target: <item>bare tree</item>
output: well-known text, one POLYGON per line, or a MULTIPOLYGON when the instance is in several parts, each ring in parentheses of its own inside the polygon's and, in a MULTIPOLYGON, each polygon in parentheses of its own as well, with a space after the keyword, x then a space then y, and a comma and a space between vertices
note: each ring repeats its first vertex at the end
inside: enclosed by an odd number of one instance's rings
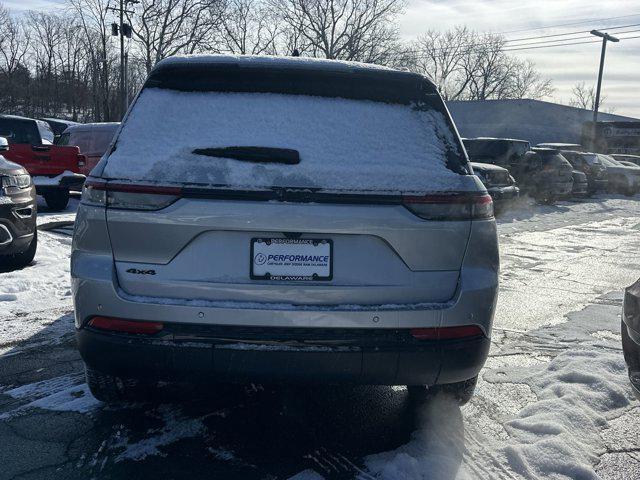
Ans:
POLYGON ((93 109, 93 115, 96 120, 111 120, 115 118, 111 115, 118 109, 113 107, 114 97, 114 81, 118 78, 114 70, 115 54, 113 47, 110 41, 110 14, 106 9, 108 5, 108 0, 67 0, 71 11, 81 27, 84 37, 84 46, 88 55, 87 69, 90 71, 92 96, 94 102, 93 109))
POLYGON ((550 79, 543 78, 537 70, 534 63, 529 60, 523 61, 515 60, 515 64, 512 69, 513 73, 511 77, 509 98, 521 98, 540 99, 552 96, 555 90, 550 79))
POLYGON ((269 0, 274 11, 278 13, 289 30, 288 37, 296 39, 297 46, 308 55, 333 59, 355 60, 367 62, 376 62, 394 53, 397 45, 398 37, 395 20, 404 8, 404 0, 269 0))
POLYGON ((420 36, 410 46, 411 69, 420 73, 428 75, 439 86, 441 93, 446 100, 455 100, 460 98, 467 89, 470 79, 467 72, 474 69, 465 64, 469 55, 470 43, 474 41, 475 34, 464 27, 457 27, 454 29, 443 32, 430 30, 420 36))
POLYGON ((221 19, 221 26, 219 34, 216 38, 216 46, 209 46, 209 49, 239 54, 274 54, 278 53, 278 41, 282 31, 279 19, 261 0, 228 0, 221 19))
POLYGON ((147 73, 151 70, 156 63, 164 58, 180 53, 194 53, 200 50, 213 34, 219 24, 222 10, 222 3, 218 0, 142 0, 135 15, 129 18, 129 22, 133 23, 133 31, 134 39, 139 45, 147 73))
POLYGON ((410 69, 430 76, 439 87, 445 100, 476 100, 518 98, 541 98, 549 95, 554 91, 550 80, 542 78, 532 62, 510 57, 504 50, 505 41, 502 37, 494 34, 483 34, 472 31, 465 27, 458 27, 447 31, 428 31, 411 44, 409 49, 410 69))

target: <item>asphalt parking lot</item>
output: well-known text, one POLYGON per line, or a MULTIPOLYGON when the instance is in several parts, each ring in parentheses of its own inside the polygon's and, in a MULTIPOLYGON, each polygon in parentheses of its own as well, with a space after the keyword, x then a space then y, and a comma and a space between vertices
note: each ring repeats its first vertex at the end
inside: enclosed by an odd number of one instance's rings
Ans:
POLYGON ((501 288, 490 357, 480 379, 476 397, 462 409, 444 396, 425 403, 410 401, 404 388, 252 385, 187 388, 165 385, 155 403, 107 407, 89 395, 75 344, 68 275, 69 227, 75 203, 66 213, 42 216, 41 247, 35 264, 21 271, 0 274, 0 479, 173 478, 292 478, 299 479, 370 478, 640 478, 640 455, 637 440, 640 429, 640 410, 628 387, 620 345, 620 319, 621 289, 640 276, 640 202, 635 199, 603 196, 580 202, 562 202, 555 206, 517 206, 499 219, 502 269, 501 288))

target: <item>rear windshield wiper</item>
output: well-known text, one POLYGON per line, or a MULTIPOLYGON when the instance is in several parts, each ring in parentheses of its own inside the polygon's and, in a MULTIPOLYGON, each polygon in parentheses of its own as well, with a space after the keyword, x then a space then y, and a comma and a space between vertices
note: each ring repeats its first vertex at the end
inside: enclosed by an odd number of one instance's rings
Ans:
POLYGON ((233 146, 235 147, 213 148, 201 148, 192 150, 194 154, 222 158, 226 158, 249 162, 264 163, 299 164, 300 160, 299 151, 291 149, 277 148, 250 146, 233 146))

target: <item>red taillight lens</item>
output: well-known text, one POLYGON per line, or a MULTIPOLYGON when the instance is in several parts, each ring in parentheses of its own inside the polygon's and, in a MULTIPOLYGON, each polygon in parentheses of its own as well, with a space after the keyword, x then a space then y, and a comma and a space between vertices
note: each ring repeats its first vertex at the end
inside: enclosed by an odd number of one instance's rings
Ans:
POLYGON ((102 180, 92 179, 86 181, 82 199, 83 203, 93 205, 106 206, 110 208, 144 210, 159 210, 175 202, 182 195, 182 189, 179 187, 157 185, 109 183, 102 180))
POLYGON ((109 317, 96 316, 91 319, 88 324, 90 326, 97 329, 118 332, 136 334, 146 334, 150 335, 160 332, 163 328, 163 323, 159 322, 154 322, 131 320, 127 320, 109 317))
POLYGON ((481 219, 493 218, 493 203, 491 197, 487 194, 452 194, 446 195, 403 196, 403 205, 413 213, 421 218, 429 220, 458 220, 481 219))
POLYGON ((410 329, 410 334, 415 338, 419 340, 447 340, 469 338, 473 337, 484 336, 484 333, 480 327, 476 325, 466 325, 462 326, 444 327, 422 328, 410 329))

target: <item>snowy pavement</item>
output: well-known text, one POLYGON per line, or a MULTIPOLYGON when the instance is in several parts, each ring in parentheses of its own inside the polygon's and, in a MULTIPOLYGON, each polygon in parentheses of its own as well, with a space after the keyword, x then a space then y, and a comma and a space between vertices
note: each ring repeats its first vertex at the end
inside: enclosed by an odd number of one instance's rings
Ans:
MULTIPOLYGON (((475 398, 461 409, 444 397, 425 404, 410 403, 403 388, 294 388, 253 385, 220 389, 209 392, 177 390, 167 387, 160 404, 108 408, 90 396, 82 376, 82 366, 74 346, 68 271, 70 239, 64 229, 41 230, 36 264, 24 270, 0 275, 0 478, 178 478, 293 478, 300 480, 345 478, 372 479, 499 479, 580 478, 627 479, 640 478, 640 408, 629 387, 620 345, 620 310, 623 288, 640 277, 640 199, 598 197, 584 202, 564 202, 556 206, 519 207, 505 213, 499 222, 502 266, 501 286, 490 357, 481 375, 475 398)), ((41 223, 72 220, 74 203, 66 213, 42 215, 41 223)))

